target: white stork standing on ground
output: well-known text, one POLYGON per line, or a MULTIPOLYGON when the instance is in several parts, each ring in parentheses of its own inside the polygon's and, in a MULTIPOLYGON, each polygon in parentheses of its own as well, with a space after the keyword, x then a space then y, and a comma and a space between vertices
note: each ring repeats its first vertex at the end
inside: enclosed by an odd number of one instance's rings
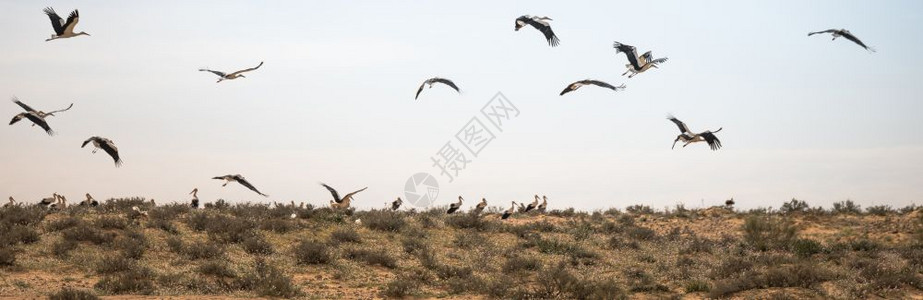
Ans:
POLYGON ((391 202, 391 210, 394 211, 398 210, 402 204, 403 202, 403 201, 399 196, 395 201, 391 202))
POLYGON ((730 199, 725 201, 725 206, 728 208, 733 208, 735 202, 733 198, 730 199))
POLYGON ((451 214, 457 211, 458 211, 462 204, 463 200, 462 196, 459 196, 458 198, 458 202, 454 203, 451 203, 447 211, 446 210, 446 214, 451 214))
POLYGON ((555 47, 559 45, 560 41, 552 30, 550 25, 547 21, 552 21, 552 19, 548 17, 542 17, 534 16, 525 15, 518 17, 515 21, 515 26, 514 31, 519 31, 523 26, 530 25, 541 32, 544 36, 550 46, 555 47))
POLYGON ((354 195, 367 189, 367 187, 363 188, 347 194, 341 198, 336 190, 330 186, 323 183, 320 184, 327 189, 331 194, 334 200, 330 200, 330 207, 337 209, 342 209, 349 208, 354 195))
POLYGON ((867 46, 860 40, 855 36, 848 30, 844 29, 829 29, 824 31, 812 32, 808 33, 808 37, 817 34, 829 33, 833 36, 832 41, 841 36, 857 44, 867 50, 871 52, 876 52, 875 49, 867 46))
POLYGON ((82 206, 86 206, 97 207, 99 204, 99 202, 92 197, 88 192, 85 196, 87 198, 83 201, 81 201, 79 205, 82 206))
POLYGON ((585 85, 594 85, 610 89, 614 91, 624 90, 627 87, 623 84, 619 86, 614 86, 605 82, 596 80, 586 79, 569 84, 560 94, 562 96, 567 93, 574 91, 585 85))
POLYGON ((190 194, 193 196, 193 197, 190 202, 190 207, 194 209, 197 209, 199 206, 199 200, 197 196, 198 189, 196 188, 193 189, 190 194))
POLYGON ((231 73, 226 73, 219 71, 212 70, 204 68, 198 71, 205 71, 210 72, 220 77, 216 83, 219 83, 225 80, 231 80, 239 78, 246 78, 242 73, 248 72, 256 70, 262 66, 263 62, 261 61, 259 65, 255 67, 241 70, 231 73))
POLYGON ((81 148, 83 148, 88 144, 92 142, 94 149, 92 152, 94 154, 100 149, 104 150, 107 154, 113 158, 116 167, 122 166, 122 161, 119 156, 118 149, 111 140, 97 136, 93 136, 83 142, 81 148))
POLYGON ((536 193, 536 195, 534 195, 534 201, 527 205, 525 208, 524 212, 527 212, 537 208, 539 204, 539 197, 536 193))
POLYGON ((486 198, 482 198, 481 202, 478 203, 474 209, 474 213, 477 214, 479 214, 483 212, 483 210, 487 207, 487 203, 486 198))
POLYGON ((53 204, 57 202, 58 198, 58 194, 54 192, 52 197, 44 198, 41 200, 40 201, 37 205, 42 205, 40 206, 48 207, 53 204))
POLYGON ((509 209, 505 210, 501 216, 502 221, 503 220, 507 219, 514 213, 516 209, 516 205, 515 201, 512 201, 511 205, 512 205, 509 209))
POLYGON ((9 199, 9 203, 6 204, 2 207, 11 207, 16 205, 16 202, 12 196, 10 196, 9 199))
POLYGON ((69 38, 82 35, 91 36, 85 32, 74 33, 74 29, 79 21, 79 13, 76 9, 70 13, 66 21, 61 18, 51 7, 47 7, 42 11, 50 18, 55 34, 51 34, 51 38, 45 40, 49 41, 62 38, 69 38))
POLYGON ((541 204, 537 207, 537 211, 541 212, 539 213, 543 213, 546 211, 547 207, 547 198, 544 194, 542 197, 543 200, 541 204))
POLYGON ((676 142, 680 141, 684 141, 683 148, 690 144, 703 141, 707 142, 712 150, 717 150, 721 148, 721 141, 713 134, 722 130, 722 127, 715 131, 707 131, 696 133, 691 132, 687 126, 681 121, 671 115, 666 118, 676 124, 681 132, 674 141, 673 147, 671 149, 675 147, 676 142))
POLYGON ((630 64, 626 64, 627 71, 621 75, 625 76, 629 73, 633 73, 627 77, 631 78, 651 68, 658 68, 658 64, 665 62, 668 58, 653 59, 651 50, 639 56, 635 47, 630 45, 625 44, 618 42, 614 42, 613 47, 617 50, 617 54, 624 52, 630 64))
POLYGON ((232 182, 236 182, 245 187, 251 190, 264 197, 268 197, 269 196, 259 191, 240 174, 234 174, 232 175, 231 174, 227 175, 214 177, 211 179, 221 180, 225 180, 225 183, 222 184, 222 188, 223 187, 232 182))
POLYGON ((435 83, 441 83, 446 85, 452 88, 458 92, 460 92, 460 90, 456 84, 452 81, 448 79, 438 77, 434 77, 426 80, 421 84, 417 91, 415 96, 415 100, 417 100, 422 91, 423 91, 424 87, 428 86, 428 88, 432 88, 435 83))

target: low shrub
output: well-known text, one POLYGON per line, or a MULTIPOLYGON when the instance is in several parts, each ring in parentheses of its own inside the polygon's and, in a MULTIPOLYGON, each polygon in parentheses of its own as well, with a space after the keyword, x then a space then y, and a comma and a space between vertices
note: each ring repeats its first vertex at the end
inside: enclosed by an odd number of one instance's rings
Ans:
POLYGON ((296 245, 292 250, 294 256, 297 262, 301 264, 327 264, 333 260, 327 245, 314 241, 303 240, 296 245))

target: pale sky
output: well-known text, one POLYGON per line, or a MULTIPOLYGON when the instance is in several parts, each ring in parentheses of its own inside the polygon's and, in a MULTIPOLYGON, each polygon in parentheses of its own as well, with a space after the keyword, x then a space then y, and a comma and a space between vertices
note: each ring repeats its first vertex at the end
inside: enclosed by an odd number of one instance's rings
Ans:
MULTIPOLYGON (((0 129, 0 195, 32 203, 57 191, 78 202, 87 191, 99 199, 135 196, 157 199, 159 203, 189 200, 188 192, 197 187, 203 200, 306 202, 323 206, 331 197, 317 182, 326 182, 344 193, 368 186, 353 204, 361 208, 380 207, 402 194, 406 178, 417 172, 439 173, 430 160, 499 91, 522 111, 451 183, 439 176, 441 190, 436 205, 446 205, 462 194, 468 207, 485 196, 492 206, 531 200, 533 193, 548 195, 551 208, 601 209, 639 204, 662 208, 684 202, 689 207, 719 204, 732 196, 741 208, 778 206, 795 196, 815 206, 851 199, 862 205, 886 204, 898 207, 923 201, 923 121, 917 116, 923 107, 923 1, 669 1, 633 2, 491 1, 436 2, 426 1, 156 1, 3 1, 0 46, 0 98, 16 96, 37 109, 48 111, 74 103, 74 109, 47 120, 58 134, 52 137, 25 122, 0 129), (718 135, 725 147, 714 153, 703 143, 670 150, 678 129, 664 117, 671 112, 697 131, 724 128, 718 135), (611 47, 616 40, 670 61, 631 79, 621 76, 627 61, 611 47), (47 4, 64 16, 76 7, 82 16, 77 29, 93 35, 45 42, 53 31, 42 9, 47 4), (525 14, 549 16, 562 45, 552 49, 532 27, 514 32, 514 18, 525 14), (93 135, 111 138, 120 149, 124 166, 116 169, 105 153, 80 148, 80 142, 93 135), (806 37, 807 32, 845 27, 879 52, 870 53, 842 38, 832 42, 829 35, 806 37), (216 84, 214 75, 196 70, 203 67, 231 71, 254 66, 264 60, 265 65, 245 78, 216 84), (588 77, 628 87, 617 93, 592 86, 558 97, 565 85, 588 77), (442 85, 425 91, 416 102, 412 97, 421 81, 434 76, 451 78, 463 89, 460 95, 442 85), (240 173, 271 198, 263 198, 238 185, 224 187, 212 176, 240 173)), ((0 116, 11 119, 21 108, 8 101, 0 105, 0 116)))

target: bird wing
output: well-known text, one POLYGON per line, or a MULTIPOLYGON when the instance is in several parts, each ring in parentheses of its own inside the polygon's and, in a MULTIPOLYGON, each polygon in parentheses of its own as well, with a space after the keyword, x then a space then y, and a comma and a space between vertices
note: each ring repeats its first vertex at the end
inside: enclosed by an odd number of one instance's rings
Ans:
POLYGON ((37 113, 37 111, 29 106, 20 101, 18 98, 14 97, 12 100, 13 102, 21 107, 26 111, 29 112, 37 113))
POLYGON ((450 80, 449 79, 441 78, 434 78, 433 80, 436 82, 442 83, 447 85, 449 86, 458 92, 460 92, 460 91, 456 84, 450 80))
POLYGON ((241 70, 231 73, 230 76, 237 75, 242 73, 252 71, 260 68, 263 64, 262 60, 259 65, 255 67, 241 70))
POLYGON ((580 82, 575 82, 570 84, 559 94, 562 96, 565 94, 575 90, 580 86, 580 82))
POLYGON ((43 118, 39 117, 36 113, 32 112, 25 114, 26 119, 27 118, 35 124, 39 126, 43 129, 50 135, 54 135, 54 132, 43 118))
POLYGON ((641 70, 641 65, 639 64, 637 52, 635 47, 630 45, 624 44, 618 42, 614 42, 614 48, 616 48, 617 52, 624 52, 628 60, 633 67, 637 70, 641 70))
POLYGON ((98 137, 90 137, 90 138, 86 140, 82 143, 81 148, 83 148, 89 143, 98 137))
POLYGON ((614 86, 605 82, 600 81, 596 80, 584 80, 580 83, 586 84, 590 84, 610 89, 615 90, 618 88, 614 86))
POLYGON ((649 61, 649 63, 654 64, 659 64, 667 61, 669 59, 667 58, 660 58, 658 59, 654 59, 649 61))
POLYGON ((677 125, 681 133, 688 133, 689 131, 688 127, 683 122, 672 116, 668 116, 668 119, 677 125))
POLYGON ((415 100, 418 99, 419 96, 423 89, 426 84, 426 83, 429 80, 425 81, 424 82, 424 83, 420 85, 417 92, 416 93, 415 100))
POLYGON ((231 176, 232 175, 223 175, 225 176, 220 176, 214 177, 211 179, 222 180, 223 180, 231 176))
POLYGON ((9 125, 12 125, 18 122, 24 117, 25 117, 26 113, 21 113, 16 115, 15 115, 10 122, 9 125))
POLYGON ((836 32, 838 30, 834 29, 828 29, 828 30, 813 32, 808 33, 808 36, 811 36, 815 34, 830 33, 836 32))
POLYGON ((346 194, 343 199, 349 198, 358 193, 363 191, 367 189, 367 187, 360 189, 356 191, 346 194))
POLYGON ((54 30, 57 35, 62 35, 64 32, 63 19, 59 16, 56 13, 51 7, 46 7, 43 11, 50 19, 54 30))
POLYGON ((865 49, 874 52, 876 51, 874 49, 867 46, 860 40, 852 34, 847 32, 845 32, 841 34, 844 38, 848 39, 859 45, 865 49))
POLYGON ((644 65, 653 60, 652 51, 647 51, 639 57, 639 63, 640 65, 644 65))
POLYGON ((341 198, 339 196, 337 191, 333 188, 328 185, 321 183, 321 185, 325 187, 332 195, 334 199, 335 202, 338 203, 342 202, 341 198))
POLYGON ((121 166, 122 162, 119 156, 117 148, 111 140, 105 139, 101 139, 100 148, 102 149, 114 159, 116 167, 121 166))
POLYGON ((73 103, 71 103, 67 108, 60 110, 53 111, 46 114, 47 115, 51 115, 55 113, 67 111, 73 107, 73 103))
POLYGON ((712 150, 717 150, 721 148, 721 143, 719 139, 711 132, 710 131, 706 131, 706 132, 701 133, 698 135, 702 136, 709 145, 712 150))
POLYGON ((560 42, 558 38, 554 33, 551 28, 548 24, 543 22, 539 22, 533 19, 529 18, 523 21, 532 26, 541 32, 542 32, 549 44, 553 47, 557 46, 560 42))
POLYGON ((222 77, 226 77, 227 75, 226 73, 218 71, 207 69, 199 69, 199 71, 205 71, 210 72, 218 76, 222 77))
POLYGON ((79 21, 79 14, 78 10, 75 9, 75 10, 71 12, 66 21, 63 25, 63 31, 66 33, 73 33, 73 31, 75 27, 79 21))
POLYGON ((262 196, 267 197, 269 196, 265 194, 264 194, 259 191, 251 184, 245 179, 242 177, 240 177, 238 176, 237 182, 242 185, 262 196))

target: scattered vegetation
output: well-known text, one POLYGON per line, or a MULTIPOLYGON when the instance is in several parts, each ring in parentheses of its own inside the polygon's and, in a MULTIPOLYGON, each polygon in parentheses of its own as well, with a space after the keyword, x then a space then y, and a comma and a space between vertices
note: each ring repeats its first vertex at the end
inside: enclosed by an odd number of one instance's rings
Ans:
POLYGON ((0 207, 0 272, 27 274, 34 271, 56 274, 66 265, 67 275, 49 279, 56 286, 86 287, 43 291, 50 284, 37 282, 28 275, 0 284, 0 296, 48 297, 52 299, 97 299, 97 295, 147 295, 290 298, 307 296, 321 298, 409 298, 586 299, 662 298, 909 298, 912 290, 923 290, 923 216, 915 205, 896 209, 885 204, 862 208, 847 199, 826 210, 793 198, 776 209, 767 208, 738 211, 690 208, 680 205, 656 210, 644 205, 590 212, 567 209, 514 215, 512 219, 500 221, 498 215, 504 208, 491 207, 480 215, 461 212, 446 216, 443 206, 422 211, 337 211, 309 206, 245 204, 236 205, 223 201, 209 203, 208 208, 194 210, 180 203, 154 207, 145 198, 109 199, 98 208, 74 207, 52 212, 33 206, 0 207), (132 205, 149 211, 149 218, 130 218, 132 205))

